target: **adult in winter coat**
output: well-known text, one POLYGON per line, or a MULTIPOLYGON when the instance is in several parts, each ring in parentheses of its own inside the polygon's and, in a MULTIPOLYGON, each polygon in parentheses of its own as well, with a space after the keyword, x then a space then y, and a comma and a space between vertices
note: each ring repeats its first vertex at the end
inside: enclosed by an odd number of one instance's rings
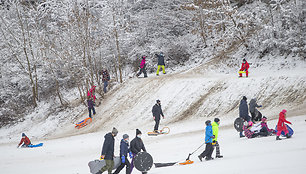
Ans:
POLYGON ((129 136, 126 134, 124 134, 120 144, 120 150, 121 164, 116 170, 113 174, 118 174, 126 165, 126 174, 130 174, 130 168, 131 164, 128 159, 128 155, 129 153, 131 159, 133 157, 132 154, 132 153, 129 148, 129 136))
POLYGON ((206 147, 204 151, 198 156, 199 160, 202 161, 202 158, 206 157, 205 160, 212 160, 213 158, 211 156, 213 152, 214 149, 212 144, 214 136, 213 137, 213 132, 211 124, 211 122, 212 121, 208 120, 204 123, 206 124, 205 137, 205 141, 206 147))
POLYGON ((20 142, 17 147, 18 148, 20 147, 18 146, 25 147, 29 147, 27 146, 31 145, 31 141, 30 140, 25 134, 26 133, 22 133, 22 138, 20 142))
MULTIPOLYGON (((249 113, 248 110, 247 99, 244 95, 243 98, 240 102, 239 109, 239 117, 243 119, 245 121, 249 122, 250 120, 250 116, 247 114, 249 113)), ((244 137, 242 133, 243 131, 240 132, 240 137, 244 137)))
POLYGON ((285 124, 285 123, 292 124, 292 123, 286 120, 286 114, 287 110, 283 109, 282 112, 279 113, 279 118, 277 126, 277 135, 276 140, 282 140, 278 137, 280 136, 282 131, 284 131, 285 134, 287 138, 288 138, 292 137, 289 134, 289 132, 285 124))
POLYGON ((147 76, 146 67, 146 56, 142 56, 142 60, 140 64, 140 70, 136 75, 137 77, 143 73, 144 74, 144 78, 148 77, 147 76))
POLYGON ((213 137, 214 135, 213 142, 213 143, 216 148, 216 158, 223 158, 222 154, 221 156, 220 153, 220 147, 218 141, 217 141, 219 129, 220 120, 219 118, 215 118, 213 124, 212 122, 213 137))
POLYGON ((104 143, 103 145, 100 159, 104 159, 106 163, 106 165, 100 169, 100 171, 95 174, 101 174, 105 171, 108 171, 108 174, 111 174, 114 164, 113 158, 114 156, 114 149, 115 141, 114 137, 118 134, 118 130, 114 127, 112 131, 112 132, 106 134, 104 137, 105 138, 104 143))
POLYGON ((158 66, 156 74, 158 77, 159 73, 160 68, 162 68, 163 72, 163 74, 166 74, 165 69, 164 57, 163 52, 160 52, 160 54, 154 54, 157 56, 158 60, 158 66))
POLYGON ((152 110, 153 118, 155 121, 154 132, 158 132, 158 129, 160 121, 160 116, 162 116, 164 120, 164 115, 161 108, 161 102, 160 100, 156 100, 156 104, 153 106, 152 110))
MULTIPOLYGON (((240 70, 238 71, 245 71, 246 73, 246 77, 248 77, 248 72, 249 66, 248 62, 244 59, 243 58, 243 62, 240 70)), ((239 73, 239 77, 242 77, 242 73, 239 73)))
POLYGON ((94 103, 96 98, 95 94, 95 90, 96 86, 92 86, 92 88, 87 92, 87 96, 91 97, 93 100, 94 103))
POLYGON ((131 141, 130 145, 130 149, 132 153, 132 158, 133 156, 131 163, 131 170, 130 170, 132 174, 132 171, 134 167, 134 159, 137 154, 142 151, 146 152, 146 149, 143 142, 141 138, 142 133, 141 132, 139 129, 136 129, 136 137, 131 141))
POLYGON ((106 68, 102 71, 102 82, 104 83, 104 87, 103 90, 105 94, 107 91, 108 81, 110 80, 110 76, 106 68))
POLYGON ((88 109, 89 113, 89 117, 92 118, 92 114, 91 111, 93 111, 93 115, 95 115, 96 114, 94 106, 94 103, 91 97, 88 96, 87 99, 88 109))
POLYGON ((258 105, 256 100, 257 100, 255 97, 253 100, 252 98, 249 104, 249 107, 252 119, 251 117, 251 119, 253 122, 256 121, 260 121, 261 119, 261 114, 256 108, 262 107, 262 105, 258 105))

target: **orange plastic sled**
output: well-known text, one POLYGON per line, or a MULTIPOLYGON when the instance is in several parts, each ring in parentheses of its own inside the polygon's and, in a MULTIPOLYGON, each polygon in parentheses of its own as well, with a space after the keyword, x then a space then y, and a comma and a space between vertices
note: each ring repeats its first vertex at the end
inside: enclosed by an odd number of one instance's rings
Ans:
POLYGON ((182 165, 193 164, 194 162, 195 161, 187 160, 184 162, 178 164, 182 165))
POLYGON ((84 127, 92 122, 92 118, 89 117, 87 118, 76 124, 75 123, 75 128, 79 129, 83 127, 84 127))

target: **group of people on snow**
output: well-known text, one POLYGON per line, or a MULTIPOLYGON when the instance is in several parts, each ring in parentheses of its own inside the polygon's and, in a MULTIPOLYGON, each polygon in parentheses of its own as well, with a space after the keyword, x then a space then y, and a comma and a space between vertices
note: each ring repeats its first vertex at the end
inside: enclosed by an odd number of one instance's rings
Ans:
MULTIPOLYGON (((157 65, 157 70, 156 75, 159 76, 159 72, 161 67, 164 75, 165 73, 166 75, 165 68, 164 56, 163 52, 158 53, 160 54, 155 54, 158 60, 157 63, 158 67, 157 65)), ((144 74, 144 78, 149 77, 147 76, 146 67, 146 56, 142 56, 142 59, 140 65, 139 64, 140 69, 138 73, 137 72, 136 77, 139 77, 142 73, 144 74)))

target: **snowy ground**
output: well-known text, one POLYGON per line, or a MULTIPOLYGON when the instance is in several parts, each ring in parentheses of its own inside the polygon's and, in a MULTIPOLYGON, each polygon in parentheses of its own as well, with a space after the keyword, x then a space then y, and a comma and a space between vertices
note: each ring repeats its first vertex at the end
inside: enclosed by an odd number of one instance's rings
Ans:
MULTIPOLYGON (((306 147, 306 115, 301 116, 291 117, 287 118, 293 123, 292 127, 295 132, 292 138, 280 141, 275 141, 275 136, 251 139, 239 138, 237 133, 231 125, 224 125, 220 128, 219 137, 219 141, 222 155, 224 155, 224 159, 216 159, 212 161, 199 162, 197 155, 203 151, 204 146, 190 158, 196 162, 192 165, 182 166, 177 165, 163 168, 154 168, 148 173, 155 174, 167 174, 172 173, 179 174, 196 173, 194 174, 207 173, 225 173, 229 174, 250 173, 289 173, 302 174, 306 169, 305 163, 306 147)), ((16 148, 17 144, 13 143, 5 144, 0 144, 0 163, 1 173, 9 174, 26 173, 36 174, 40 173, 49 174, 84 174, 89 173, 88 162, 99 157, 105 132, 96 132, 87 134, 58 139, 43 141, 44 146, 40 148, 26 149, 16 148)), ((184 161, 188 154, 193 151, 203 143, 204 137, 204 122, 193 123, 195 127, 201 129, 185 130, 185 132, 176 131, 189 124, 187 123, 174 124, 170 126, 174 130, 169 134, 156 137, 149 137, 143 133, 143 139, 148 152, 153 156, 155 162, 167 162, 184 161)), ((119 133, 116 139, 116 154, 119 154, 119 144, 122 134, 127 133, 133 138, 136 130, 127 130, 119 133)), ((268 122, 270 127, 274 127, 277 120, 272 120, 268 122)), ((135 170, 133 173, 141 173, 135 170)))

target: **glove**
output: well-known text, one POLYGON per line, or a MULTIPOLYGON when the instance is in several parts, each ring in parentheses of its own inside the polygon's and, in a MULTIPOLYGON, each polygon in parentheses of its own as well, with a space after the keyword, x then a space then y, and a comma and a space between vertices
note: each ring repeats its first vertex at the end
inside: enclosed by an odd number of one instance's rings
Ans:
POLYGON ((211 138, 215 139, 213 138, 215 138, 214 134, 211 138))
POLYGON ((122 156, 121 158, 121 162, 124 163, 125 163, 125 156, 122 156))
POLYGON ((262 105, 258 106, 261 107, 262 107, 262 105))
POLYGON ((213 139, 213 143, 216 143, 215 139, 214 141, 213 139))
POLYGON ((105 156, 103 155, 101 155, 100 158, 100 160, 103 160, 105 156))
POLYGON ((129 157, 132 158, 133 158, 133 156, 132 152, 129 152, 129 157))

